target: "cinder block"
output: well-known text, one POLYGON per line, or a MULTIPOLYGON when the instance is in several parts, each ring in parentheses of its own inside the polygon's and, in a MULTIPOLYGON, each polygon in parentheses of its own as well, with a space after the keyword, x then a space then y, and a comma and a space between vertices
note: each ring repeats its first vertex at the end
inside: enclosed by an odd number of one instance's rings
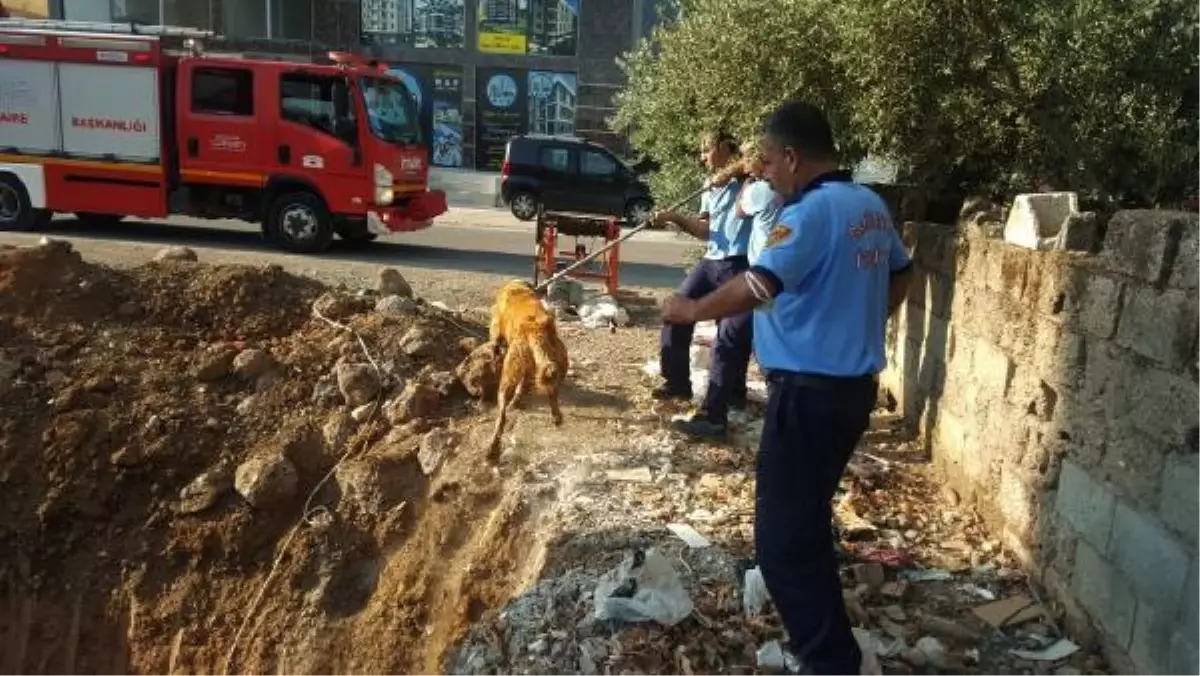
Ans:
POLYGON ((1104 453, 1097 475, 1115 486, 1118 494, 1136 505, 1138 509, 1154 511, 1158 508, 1158 493, 1162 466, 1165 460, 1165 449, 1161 443, 1137 430, 1127 418, 1110 426, 1104 453))
POLYGON ((1170 367, 1184 367, 1196 362, 1195 348, 1197 319, 1197 293, 1177 290, 1166 290, 1161 293, 1149 287, 1131 288, 1126 290, 1126 298, 1117 329, 1116 342, 1121 345, 1170 367))
POLYGON ((947 411, 942 411, 939 415, 935 428, 934 451, 934 459, 938 460, 939 456, 956 464, 961 464, 965 445, 965 433, 962 421, 959 417, 947 411))
POLYGON ((1185 589, 1180 599, 1178 625, 1179 632, 1195 641, 1200 635, 1200 596, 1200 574, 1197 559, 1193 557, 1187 576, 1185 589))
POLYGON ((1160 674, 1169 672, 1169 656, 1171 641, 1175 626, 1175 616, 1174 607, 1167 608, 1153 604, 1139 598, 1129 651, 1130 657, 1137 667, 1140 673, 1151 673, 1160 674))
POLYGON ((1168 664, 1165 674, 1200 674, 1200 646, 1197 642, 1195 633, 1190 634, 1177 630, 1172 636, 1168 656, 1168 664))
POLYGON ((1156 210, 1124 210, 1116 213, 1109 221, 1100 259, 1108 269, 1157 285, 1165 280, 1173 265, 1182 233, 1197 216, 1186 213, 1156 210))
POLYGON ((1131 379, 1127 414, 1136 428, 1164 444, 1181 446, 1193 441, 1196 432, 1200 407, 1200 385, 1192 378, 1157 369, 1148 369, 1137 378, 1131 379))
POLYGON ((1009 303, 1020 304, 1023 297, 1028 276, 1028 272, 1032 259, 1038 256, 1038 254, 1013 247, 1005 247, 1001 262, 1001 290, 1009 303))
POLYGON ((1002 399, 1006 397, 1013 374, 1013 365, 1011 360, 996 346, 989 340, 985 338, 976 339, 974 354, 974 368, 979 384, 990 399, 1002 399))
POLYGON ((1041 379, 1061 389, 1072 390, 1078 389, 1083 381, 1086 356, 1085 340, 1083 336, 1050 321, 1042 320, 1037 325, 1032 348, 1033 352, 1035 367, 1041 379))
POLYGON ((949 320, 952 295, 955 291, 955 283, 946 275, 936 272, 932 272, 927 275, 928 292, 926 298, 926 306, 932 315, 949 320))
POLYGON ((984 276, 986 288, 989 292, 1000 294, 1003 290, 1003 264, 1005 252, 1009 247, 1003 243, 999 243, 993 245, 988 251, 986 259, 984 276))
POLYGON ((1030 487, 1025 474, 1017 463, 1003 462, 1001 468, 999 490, 996 496, 997 507, 1004 520, 1005 526, 1019 542, 1026 543, 1030 542, 1035 519, 1034 492, 1030 487))
POLYGON ((1076 545, 1075 564, 1072 579, 1074 595, 1087 610, 1097 624, 1123 649, 1127 649, 1130 643, 1136 611, 1136 601, 1130 581, 1088 544, 1081 541, 1076 545))
POLYGON ((1200 246, 1198 246, 1198 226, 1200 218, 1194 215, 1182 222, 1182 231, 1174 264, 1169 279, 1169 285, 1174 288, 1196 291, 1200 283, 1198 265, 1200 261, 1200 246))
POLYGON ((1181 545, 1158 521, 1133 508, 1126 501, 1118 501, 1115 512, 1112 531, 1107 552, 1117 569, 1127 576, 1138 597, 1160 607, 1176 607, 1171 605, 1183 592, 1190 566, 1190 558, 1181 545))
POLYGON ((1052 193, 1023 194, 1016 196, 1004 228, 1004 240, 1011 244, 1033 250, 1054 248, 1054 242, 1060 235, 1069 217, 1078 212, 1078 199, 1076 193, 1066 192, 1052 193))
POLYGON ((1164 522, 1186 541, 1195 545, 1200 527, 1200 497, 1197 490, 1200 485, 1200 459, 1194 452, 1182 455, 1174 454, 1168 456, 1163 466, 1159 502, 1159 516, 1164 522))
POLYGON ((1085 285, 1079 319, 1080 329, 1085 333, 1103 338, 1111 338, 1116 330, 1117 323, 1120 313, 1123 285, 1116 279, 1107 275, 1097 274, 1088 278, 1085 285))
POLYGON ((1096 481, 1075 462, 1064 460, 1060 474, 1055 505, 1056 512, 1088 543, 1098 551, 1106 551, 1113 523, 1116 500, 1111 488, 1096 481))

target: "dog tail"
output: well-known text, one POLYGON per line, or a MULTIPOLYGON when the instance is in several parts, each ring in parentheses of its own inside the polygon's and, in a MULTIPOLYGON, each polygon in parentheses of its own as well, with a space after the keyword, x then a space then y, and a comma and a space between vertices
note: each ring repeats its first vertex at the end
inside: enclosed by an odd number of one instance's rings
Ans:
POLYGON ((548 314, 535 317, 531 321, 537 328, 531 335, 535 337, 530 343, 536 373, 535 382, 538 389, 544 391, 551 388, 565 376, 565 367, 561 366, 555 359, 555 349, 553 342, 558 340, 554 317, 548 314))

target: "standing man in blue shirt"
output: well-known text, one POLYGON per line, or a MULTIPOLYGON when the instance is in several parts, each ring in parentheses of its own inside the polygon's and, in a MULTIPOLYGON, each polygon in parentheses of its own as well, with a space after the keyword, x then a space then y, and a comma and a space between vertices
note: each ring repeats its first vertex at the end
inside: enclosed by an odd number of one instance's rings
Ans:
MULTIPOLYGON (((659 226, 672 224, 696 238, 708 241, 706 251, 677 292, 687 298, 699 298, 713 291, 748 268, 747 252, 750 235, 749 218, 737 214, 736 202, 743 183, 739 177, 728 177, 714 182, 701 198, 701 213, 695 218, 671 212, 654 214, 653 223, 659 226)), ((752 341, 752 313, 747 309, 721 316, 709 368, 709 380, 704 400, 697 414, 679 426, 682 432, 695 436, 722 437, 727 429, 728 408, 744 406, 746 398, 746 380, 752 341)), ((690 348, 695 326, 695 322, 671 322, 663 325, 660 342, 660 369, 665 382, 651 394, 661 400, 690 400, 693 396, 690 377, 690 348)), ((722 134, 707 134, 701 141, 701 158, 710 171, 722 170, 736 157, 737 149, 732 139, 722 134)))
POLYGON ((775 110, 765 125, 764 173, 784 205, 755 265, 700 300, 676 294, 663 305, 665 321, 685 323, 738 314, 754 308, 754 346, 759 362, 768 374, 768 402, 757 460, 755 533, 757 562, 790 636, 790 648, 806 673, 859 673, 862 657, 846 615, 831 534, 832 499, 845 466, 868 425, 877 390, 876 375, 885 365, 885 323, 905 296, 912 265, 882 200, 871 190, 854 182, 839 166, 829 123, 820 108, 792 101, 775 110))

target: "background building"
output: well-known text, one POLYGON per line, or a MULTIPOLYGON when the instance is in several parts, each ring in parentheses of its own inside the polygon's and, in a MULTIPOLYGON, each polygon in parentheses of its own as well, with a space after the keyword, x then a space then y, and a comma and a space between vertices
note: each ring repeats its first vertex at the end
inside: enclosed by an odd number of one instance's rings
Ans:
POLYGON ((394 71, 419 91, 426 136, 436 146, 433 159, 437 165, 497 170, 497 153, 511 134, 529 131, 587 137, 622 153, 630 152, 626 139, 607 130, 606 119, 614 112, 613 99, 625 82, 616 60, 649 31, 657 19, 657 6, 671 0, 43 0, 52 16, 78 20, 127 21, 209 28, 225 37, 220 49, 245 53, 271 53, 309 57, 334 49, 364 52, 391 64, 394 71), (492 100, 486 96, 489 87, 507 93, 492 100))

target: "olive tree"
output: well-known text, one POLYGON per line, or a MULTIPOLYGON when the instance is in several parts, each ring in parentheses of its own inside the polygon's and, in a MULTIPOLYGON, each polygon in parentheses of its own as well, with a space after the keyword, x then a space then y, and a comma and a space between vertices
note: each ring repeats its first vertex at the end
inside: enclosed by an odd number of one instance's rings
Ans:
POLYGON ((698 179, 696 140, 701 131, 720 127, 742 136, 757 130, 767 112, 787 98, 802 97, 826 108, 845 160, 852 162, 868 153, 890 159, 902 168, 902 181, 938 192, 988 194, 1003 199, 1016 192, 1048 188, 1078 190, 1088 199, 1150 205, 1174 201, 1196 190, 1198 6, 1187 0, 1013 0, 1001 4, 987 0, 679 0, 682 18, 654 32, 625 62, 630 84, 620 97, 614 126, 630 132, 635 145, 664 165, 653 183, 661 200, 685 193, 698 179))

